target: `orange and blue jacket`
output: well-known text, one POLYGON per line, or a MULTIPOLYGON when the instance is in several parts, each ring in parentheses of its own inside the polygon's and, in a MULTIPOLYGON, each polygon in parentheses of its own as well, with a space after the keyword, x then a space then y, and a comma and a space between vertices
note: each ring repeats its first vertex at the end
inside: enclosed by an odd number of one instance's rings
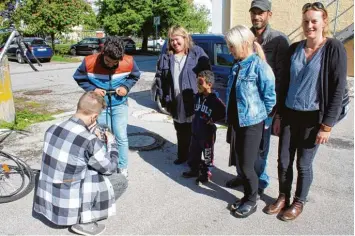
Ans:
MULTIPOLYGON (((119 87, 125 87, 127 90, 127 94, 139 79, 141 74, 137 65, 132 56, 124 55, 123 59, 119 61, 119 65, 115 70, 110 70, 102 66, 101 57, 102 54, 95 54, 86 57, 78 68, 73 76, 74 80, 78 83, 78 85, 86 91, 92 91, 98 88, 106 90, 114 90, 119 87)), ((111 106, 119 105, 127 101, 127 96, 119 96, 115 93, 112 97, 111 102, 111 106)), ((106 95, 105 98, 107 104, 109 104, 108 95, 106 95)))

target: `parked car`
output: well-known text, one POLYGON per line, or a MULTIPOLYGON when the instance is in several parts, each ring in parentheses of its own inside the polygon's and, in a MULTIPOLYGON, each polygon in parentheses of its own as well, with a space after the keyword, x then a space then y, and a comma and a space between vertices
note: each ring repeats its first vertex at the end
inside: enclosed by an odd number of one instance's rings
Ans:
MULTIPOLYGON (((201 47, 209 57, 212 69, 215 76, 215 80, 214 89, 219 93, 219 97, 224 101, 226 101, 226 96, 225 91, 227 86, 228 78, 229 73, 234 60, 233 56, 229 52, 228 47, 224 38, 224 35, 220 34, 193 34, 191 36, 195 44, 201 47)), ((155 81, 154 80, 151 89, 151 95, 153 100, 156 101, 159 109, 163 113, 168 114, 165 110, 161 105, 159 98, 156 93, 155 81)), ((161 53, 166 53, 168 40, 166 40, 162 48, 161 53)))
POLYGON ((159 39, 155 39, 151 38, 148 39, 147 47, 150 48, 162 49, 160 48, 163 46, 165 42, 165 40, 164 40, 160 37, 159 39))
POLYGON ((125 53, 129 54, 137 52, 136 51, 136 44, 131 38, 127 37, 122 37, 123 41, 124 41, 125 49, 125 53))
MULTIPOLYGON (((94 54, 100 52, 103 48, 104 43, 106 39, 105 37, 103 38, 98 38, 93 37, 89 38, 85 38, 76 44, 72 45, 70 48, 70 53, 73 55, 89 55, 94 54)), ((136 45, 134 41, 128 37, 122 37, 125 47, 125 52, 128 53, 134 53, 136 50, 136 45)))
MULTIPOLYGON (((38 60, 45 62, 49 62, 51 59, 53 55, 53 51, 51 47, 46 43, 44 39, 35 37, 26 37, 22 40, 30 47, 31 53, 26 49, 26 53, 27 57, 31 60, 34 60, 33 54, 38 60)), ((18 63, 24 63, 25 61, 21 56, 19 47, 14 39, 11 43, 6 53, 9 59, 14 59, 18 61, 18 63)), ((2 45, 0 49, 1 52, 4 45, 2 45)))
POLYGON ((88 37, 90 38, 85 38, 77 43, 78 44, 71 45, 70 50, 70 54, 75 56, 76 55, 88 55, 97 53, 101 51, 103 47, 105 40, 105 38, 104 38, 88 37))

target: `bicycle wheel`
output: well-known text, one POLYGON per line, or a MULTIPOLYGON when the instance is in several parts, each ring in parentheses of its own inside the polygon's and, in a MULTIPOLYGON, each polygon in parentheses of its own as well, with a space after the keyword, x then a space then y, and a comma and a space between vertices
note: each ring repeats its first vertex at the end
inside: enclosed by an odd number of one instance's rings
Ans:
POLYGON ((2 151, 0 151, 0 161, 2 164, 2 169, 0 173, 0 203, 4 203, 14 201, 21 198, 25 196, 32 191, 35 185, 35 178, 33 173, 31 169, 25 162, 20 159, 2 151), (6 164, 11 162, 11 164, 6 164))
POLYGON ((16 194, 21 191, 21 190, 24 186, 25 182, 25 176, 21 164, 14 159, 13 158, 1 155, 0 168, 0 198, 6 197, 10 197, 16 194))

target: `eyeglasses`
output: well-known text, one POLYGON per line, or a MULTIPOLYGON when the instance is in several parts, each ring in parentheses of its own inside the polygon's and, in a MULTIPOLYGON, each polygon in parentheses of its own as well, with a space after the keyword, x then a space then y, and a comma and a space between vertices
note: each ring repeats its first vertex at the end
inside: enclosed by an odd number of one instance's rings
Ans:
POLYGON ((320 2, 315 2, 313 3, 307 3, 302 7, 302 11, 304 11, 310 8, 314 7, 318 9, 325 9, 324 5, 320 2))

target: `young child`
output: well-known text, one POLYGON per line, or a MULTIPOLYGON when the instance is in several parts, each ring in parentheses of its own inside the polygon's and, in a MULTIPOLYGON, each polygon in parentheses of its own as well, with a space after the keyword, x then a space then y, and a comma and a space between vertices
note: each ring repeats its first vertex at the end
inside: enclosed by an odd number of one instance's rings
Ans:
POLYGON ((195 113, 192 123, 192 136, 190 146, 189 158, 188 163, 191 171, 183 172, 183 177, 188 178, 197 177, 196 184, 207 182, 211 175, 209 168, 213 166, 214 150, 214 145, 216 138, 216 130, 217 128, 214 122, 225 118, 225 104, 218 98, 216 94, 212 92, 212 87, 214 83, 214 75, 212 71, 204 70, 198 74, 198 94, 195 95, 195 113), (201 155, 202 151, 205 157, 201 159, 201 155))

